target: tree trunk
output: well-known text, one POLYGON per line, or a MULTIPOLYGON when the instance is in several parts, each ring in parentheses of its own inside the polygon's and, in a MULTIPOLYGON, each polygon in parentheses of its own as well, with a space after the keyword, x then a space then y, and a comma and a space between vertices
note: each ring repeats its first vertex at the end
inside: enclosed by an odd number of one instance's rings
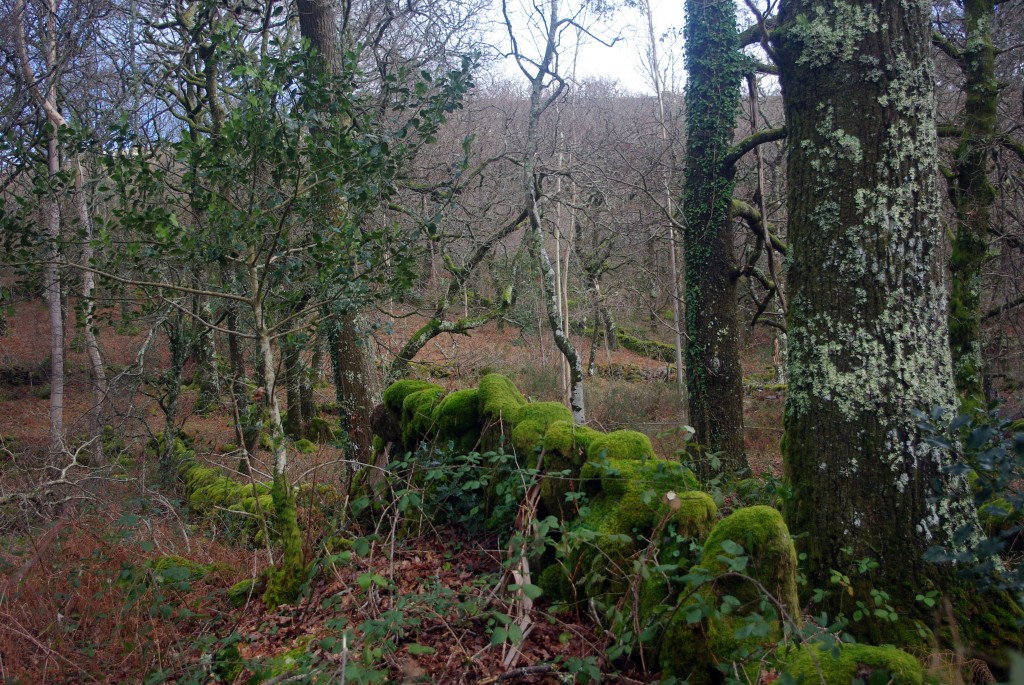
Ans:
MULTIPOLYGON (((356 452, 356 458, 369 458, 372 453, 372 435, 371 420, 373 408, 380 398, 380 380, 369 340, 360 337, 360 328, 357 324, 355 313, 341 316, 334 325, 331 355, 335 370, 336 386, 339 408, 344 414, 345 426, 356 452)), ((320 66, 327 74, 337 74, 341 67, 341 56, 339 52, 338 29, 333 7, 329 0, 296 0, 301 35, 309 40, 320 56, 320 66)), ((325 190, 319 198, 325 216, 333 216, 345 210, 339 200, 325 190)))
POLYGON ((356 319, 351 315, 345 315, 336 322, 330 332, 329 341, 335 380, 337 401, 341 417, 341 425, 347 431, 350 442, 354 450, 354 459, 369 459, 372 454, 372 430, 370 426, 374 407, 381 401, 381 391, 379 384, 379 375, 373 360, 374 356, 366 340, 361 337, 356 319))
MULTIPOLYGON (((92 450, 93 465, 100 466, 104 463, 102 432, 103 410, 107 397, 107 381, 98 340, 96 335, 94 291, 95 287, 94 273, 87 268, 82 270, 82 297, 83 325, 86 351, 88 355, 93 399, 89 412, 90 428, 90 436, 93 441, 92 450)), ((79 222, 84 232, 84 242, 82 258, 84 266, 89 267, 94 255, 93 242, 93 224, 84 185, 84 178, 80 158, 76 162, 76 205, 79 217, 79 222)))
MULTIPOLYGON (((539 182, 536 173, 539 126, 542 115, 564 92, 565 81, 558 77, 552 94, 544 95, 550 76, 556 73, 560 31, 564 21, 559 17, 559 3, 553 0, 547 6, 544 28, 546 32, 543 55, 539 64, 533 64, 537 71, 531 76, 530 103, 523 160, 523 191, 532 237, 532 250, 539 263, 541 279, 541 298, 556 345, 568 364, 570 377, 569 402, 576 423, 585 423, 582 361, 570 338, 565 332, 561 307, 557 294, 556 275, 544 242, 540 204, 541 200, 539 182)), ((541 347, 543 359, 543 341, 541 347)))
POLYGON ((322 374, 324 347, 322 338, 318 337, 314 339, 314 346, 310 362, 304 369, 300 378, 299 395, 303 416, 307 424, 318 414, 314 393, 315 386, 320 382, 322 374))
MULTIPOLYGON (((231 376, 230 383, 232 398, 237 418, 235 427, 237 443, 244 451, 240 460, 243 473, 248 467, 248 455, 257 448, 259 434, 258 421, 250 409, 249 395, 246 380, 246 367, 243 337, 237 333, 239 324, 237 303, 229 298, 225 303, 225 319, 228 332, 227 337, 229 364, 231 376)), ((226 290, 234 286, 237 276, 234 267, 225 264, 221 266, 221 283, 226 290)))
MULTIPOLYGON (((686 365, 689 421, 696 430, 697 441, 719 456, 724 473, 736 474, 747 468, 743 436, 743 385, 738 349, 739 330, 736 287, 738 275, 730 210, 734 182, 732 166, 723 169, 723 161, 731 145, 739 103, 741 64, 737 40, 735 10, 732 0, 687 0, 686 51, 687 66, 686 101, 687 142, 683 200, 686 301, 686 365)), ((709 464, 701 467, 710 476, 709 464)))
POLYGON ((301 400, 300 379, 303 372, 301 360, 301 347, 294 341, 285 340, 282 345, 283 349, 284 374, 286 390, 286 413, 284 421, 285 434, 299 440, 304 437, 303 429, 304 419, 301 400))
MULTIPOLYGON (((286 438, 277 395, 275 361, 271 333, 267 326, 262 303, 257 296, 253 302, 253 312, 263 371, 263 376, 266 383, 264 396, 265 406, 270 432, 270 440, 273 457, 273 481, 272 494, 275 529, 282 547, 282 555, 277 568, 269 574, 264 600, 270 608, 296 600, 305 575, 305 569, 301 531, 298 525, 294 493, 289 485, 286 472, 287 464, 286 438)), ((260 293, 258 270, 253 266, 250 275, 253 293, 260 293)))
POLYGON ((158 466, 161 479, 168 484, 172 482, 176 466, 175 441, 177 437, 179 404, 185 364, 188 352, 186 329, 181 312, 177 312, 164 323, 168 334, 169 367, 164 376, 165 394, 159 401, 165 416, 162 448, 158 458, 158 466))
POLYGON ((997 129, 997 110, 999 87, 995 74, 995 54, 991 32, 995 13, 993 0, 965 0, 963 20, 966 37, 964 50, 960 61, 965 73, 966 100, 962 135, 954 155, 954 176, 950 184, 950 196, 955 210, 956 228, 951 261, 950 341, 957 389, 963 399, 983 400, 983 363, 981 345, 981 275, 987 257, 990 216, 996 193, 988 178, 989 163, 997 129))
POLYGON ((806 555, 807 588, 833 588, 823 605, 830 615, 853 610, 856 600, 874 608, 872 589, 885 591, 902 616, 895 624, 872 615, 848 627, 853 634, 874 644, 904 643, 914 628, 909 622, 922 607, 914 598, 923 588, 952 589, 952 572, 922 561, 930 545, 950 543, 954 531, 976 520, 967 484, 942 475, 947 455, 922 439, 912 411, 955 406, 955 396, 949 347, 938 190, 928 4, 880 0, 854 5, 829 0, 782 0, 777 48, 789 142, 789 383, 785 413, 784 466, 794 492, 786 507, 787 522, 806 555), (830 581, 833 571, 849 575, 849 594, 830 581), (878 567, 858 573, 854 560, 873 559, 878 567), (945 487, 940 496, 931 487, 942 480, 945 487))
MULTIPOLYGON (((47 300, 50 328, 50 366, 49 449, 51 457, 57 455, 65 448, 63 418, 64 396, 64 360, 65 342, 64 317, 61 296, 61 278, 58 263, 60 256, 58 247, 61 230, 59 202, 52 187, 42 205, 46 220, 46 262, 44 270, 44 286, 47 300)), ((58 129, 51 124, 47 150, 48 174, 54 179, 60 172, 58 129)))

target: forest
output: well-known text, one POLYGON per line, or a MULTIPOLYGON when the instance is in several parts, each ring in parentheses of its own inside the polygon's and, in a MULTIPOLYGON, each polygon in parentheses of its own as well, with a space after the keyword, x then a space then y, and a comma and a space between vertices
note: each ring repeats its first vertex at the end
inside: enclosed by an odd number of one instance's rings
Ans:
POLYGON ((354 683, 687 683, 691 685, 1022 685, 1024 677, 1024 0, 623 0, 0 0, 0 683, 354 683))

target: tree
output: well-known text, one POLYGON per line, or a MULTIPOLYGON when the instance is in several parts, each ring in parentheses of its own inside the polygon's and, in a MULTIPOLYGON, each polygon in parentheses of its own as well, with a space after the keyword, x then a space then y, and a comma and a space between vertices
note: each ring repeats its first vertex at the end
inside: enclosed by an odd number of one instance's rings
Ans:
MULTIPOLYGON (((743 433, 743 379, 739 356, 738 281, 743 276, 760 275, 755 265, 766 247, 771 278, 775 280, 774 252, 785 249, 769 232, 762 192, 761 161, 758 155, 758 181, 754 195, 758 209, 734 197, 738 162, 749 152, 786 136, 784 127, 758 130, 757 105, 751 86, 751 134, 732 144, 740 102, 740 85, 745 74, 752 82, 758 69, 765 69, 740 51, 768 32, 763 15, 757 13, 758 23, 738 33, 734 4, 725 0, 693 0, 686 5, 686 151, 682 205, 684 228, 686 363, 689 421, 695 428, 697 441, 719 457, 722 469, 735 476, 748 468, 743 433), (744 218, 758 245, 742 267, 737 260, 733 218, 744 218)), ((768 291, 763 307, 778 295, 778 285, 761 276, 768 291)), ((710 474, 710 462, 701 465, 710 474)))
POLYGON ((244 93, 226 115, 216 141, 184 134, 149 156, 114 155, 108 160, 120 203, 115 215, 129 237, 116 263, 102 270, 103 277, 141 288, 200 325, 253 340, 258 347, 265 428, 272 452, 274 510, 284 554, 264 596, 271 605, 295 598, 304 570, 294 499, 287 477, 290 444, 276 390, 281 342, 314 330, 338 331, 360 307, 406 288, 415 235, 370 225, 366 217, 394 196, 396 179, 419 149, 428 143, 470 84, 468 58, 460 69, 441 76, 416 75, 408 88, 392 96, 389 122, 379 122, 373 93, 359 93, 358 55, 311 54, 302 46, 280 44, 280 51, 255 57, 237 46, 226 45, 223 66, 233 92, 244 93), (178 301, 193 296, 229 301, 237 308, 233 331, 178 301), (218 263, 228 263, 240 278, 198 285, 172 277, 177 269, 212 275, 218 263), (205 222, 192 224, 179 221, 176 211, 192 206, 194 197, 203 206, 205 222))
POLYGON ((999 162, 997 153, 1002 145, 1024 160, 1024 148, 1012 136, 1012 129, 1000 126, 999 109, 1000 93, 1007 84, 1001 83, 997 74, 997 56, 1002 52, 995 47, 1000 21, 994 0, 969 0, 951 7, 937 6, 934 12, 936 27, 932 41, 962 74, 963 106, 957 117, 957 126, 940 126, 940 134, 955 139, 956 145, 948 168, 942 168, 953 210, 954 237, 950 262, 951 278, 950 339, 957 389, 965 402, 976 404, 985 397, 985 375, 982 332, 984 285, 982 281, 983 269, 991 258, 990 234, 994 231, 993 212, 999 191, 990 176, 999 162))
POLYGON ((724 470, 735 473, 746 467, 743 433, 743 386, 738 347, 739 331, 736 285, 740 274, 734 251, 731 209, 735 167, 723 164, 730 151, 740 99, 739 86, 744 69, 737 36, 735 10, 733 0, 691 0, 686 3, 686 117, 687 137, 682 208, 685 225, 684 233, 686 356, 689 421, 695 427, 697 440, 712 452, 720 453, 724 470))
POLYGON ((569 369, 569 403, 576 423, 585 423, 582 358, 566 331, 562 306, 558 296, 559 286, 554 267, 544 241, 543 222, 543 207, 545 199, 542 188, 543 179, 538 170, 538 150, 539 128, 544 113, 562 96, 568 85, 558 69, 559 52, 566 32, 577 28, 576 16, 562 16, 559 0, 550 0, 544 5, 534 5, 531 20, 538 28, 539 56, 529 57, 520 48, 506 2, 502 0, 505 22, 518 68, 529 81, 529 110, 522 168, 522 185, 533 250, 540 268, 546 314, 555 342, 569 369))
POLYGON ((61 77, 58 59, 58 1, 51 0, 37 8, 36 20, 42 28, 38 50, 40 59, 34 61, 29 53, 24 24, 33 21, 27 16, 25 0, 18 0, 14 6, 15 36, 19 64, 24 82, 36 106, 44 112, 48 182, 38 184, 43 188, 41 213, 45 218, 45 241, 44 288, 47 300, 50 328, 50 374, 49 447, 51 455, 59 454, 64 446, 64 351, 65 341, 64 318, 61 294, 60 254, 61 224, 58 177, 61 172, 61 130, 67 126, 67 121, 60 111, 58 103, 58 88, 61 77), (41 62, 41 74, 35 73, 33 64, 41 62))
MULTIPOLYGON (((921 437, 913 411, 955 405, 955 395, 948 337, 931 64, 927 5, 881 0, 855 5, 829 0, 784 0, 780 7, 780 29, 774 38, 783 92, 790 151, 788 163, 790 380, 785 413, 784 459, 793 494, 786 507, 787 524, 800 537, 810 588, 835 588, 833 572, 849 587, 849 595, 837 588, 823 602, 831 613, 854 608, 857 601, 874 608, 873 590, 887 592, 890 604, 917 617, 915 595, 932 588, 958 599, 953 571, 923 561, 929 545, 951 543, 956 530, 976 524, 974 507, 964 481, 943 475, 947 457, 921 437), (859 573, 849 571, 855 560, 862 560, 859 573)), ((878 643, 905 640, 910 633, 906 613, 894 623, 870 613, 850 631, 878 643)), ((956 604, 965 619, 970 608, 956 604)))

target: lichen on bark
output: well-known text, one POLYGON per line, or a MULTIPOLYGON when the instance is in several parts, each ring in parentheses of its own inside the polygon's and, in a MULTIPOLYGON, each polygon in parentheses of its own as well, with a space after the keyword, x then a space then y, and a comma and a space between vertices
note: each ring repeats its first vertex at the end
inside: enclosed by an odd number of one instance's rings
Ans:
POLYGON ((834 592, 824 601, 830 614, 852 609, 856 600, 872 603, 871 589, 883 589, 903 612, 897 622, 874 618, 850 625, 855 635, 875 641, 904 641, 915 632, 914 619, 924 619, 914 598, 924 589, 950 590, 956 582, 951 571, 924 562, 927 546, 951 540, 954 531, 977 520, 965 484, 942 475, 948 457, 921 438, 913 411, 956 404, 946 326, 947 299, 940 225, 928 6, 920 3, 878 0, 852 8, 841 1, 785 0, 780 7, 780 31, 775 37, 789 138, 789 336, 790 382, 785 413, 784 466, 795 492, 785 511, 788 524, 801 538, 810 588, 829 588, 832 570, 848 573, 856 560, 872 558, 879 566, 864 574, 851 573, 851 594, 834 592), (823 36, 841 36, 825 58, 823 36), (941 495, 931 489, 936 480, 945 483, 941 495))

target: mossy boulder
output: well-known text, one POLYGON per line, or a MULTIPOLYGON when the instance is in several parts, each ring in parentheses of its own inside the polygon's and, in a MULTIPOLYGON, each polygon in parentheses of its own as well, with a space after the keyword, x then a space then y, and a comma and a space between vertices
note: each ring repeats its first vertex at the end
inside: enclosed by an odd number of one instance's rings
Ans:
POLYGON ((978 508, 978 517, 986 536, 994 537, 1004 534, 1012 535, 1011 529, 1017 528, 1017 534, 1011 541, 1013 550, 1019 549, 1024 543, 1021 539, 1020 528, 1024 521, 1024 508, 1015 510, 1013 504, 1005 498, 996 498, 978 508))
POLYGON ((544 459, 543 467, 544 475, 541 482, 541 492, 542 514, 553 514, 560 520, 567 520, 575 517, 577 510, 576 505, 567 501, 567 494, 580 491, 579 482, 580 472, 585 460, 586 451, 591 442, 603 434, 585 426, 576 425, 569 421, 559 421, 550 424, 542 441, 544 459))
POLYGON ((429 440, 433 437, 434 429, 433 411, 444 395, 444 390, 438 386, 431 385, 426 388, 412 392, 405 396, 400 414, 401 418, 401 434, 402 442, 406 450, 414 451, 421 441, 429 440))
POLYGON ((391 411, 395 416, 401 416, 405 400, 409 395, 418 392, 429 389, 443 392, 443 388, 435 384, 419 380, 399 380, 394 383, 385 390, 382 397, 383 403, 387 409, 391 411))
POLYGON ((337 432, 331 422, 321 416, 315 416, 310 420, 307 433, 312 439, 320 443, 329 442, 337 439, 337 432))
POLYGON ((597 459, 604 457, 610 459, 629 459, 640 460, 657 458, 649 437, 637 431, 627 430, 618 430, 610 433, 600 435, 590 442, 587 453, 588 458, 597 459))
POLYGON ((512 418, 517 410, 528 402, 511 380, 500 374, 492 373, 482 377, 478 386, 479 414, 486 423, 499 422, 511 423, 512 418))
POLYGON ((259 580, 250 578, 238 582, 231 586, 227 591, 227 596, 231 605, 235 607, 240 607, 244 606, 252 599, 260 597, 259 586, 259 580))
POLYGON ((178 582, 183 581, 198 581, 206 577, 213 569, 212 565, 202 564, 178 555, 168 555, 149 560, 146 565, 152 569, 158 578, 164 581, 178 582))
POLYGON ((588 460, 581 469, 581 479, 588 492, 595 495, 620 496, 630 493, 654 492, 660 497, 669 491, 682 492, 699 490, 699 485, 695 475, 687 468, 678 462, 659 459, 652 459, 645 461, 638 461, 631 458, 604 458, 596 460, 588 460))
POLYGON ((306 438, 303 438, 293 443, 297 451, 302 454, 310 454, 315 453, 318 449, 317 444, 306 438))
POLYGON ((771 649, 784 633, 781 617, 763 618, 777 611, 773 601, 763 596, 759 587, 744 578, 725 576, 737 567, 767 590, 780 603, 791 621, 799 622, 799 609, 796 587, 797 560, 792 540, 780 513, 769 506, 755 506, 737 510, 717 524, 708 536, 702 551, 700 565, 691 569, 691 576, 706 575, 708 582, 684 600, 687 604, 674 611, 662 639, 660 657, 663 672, 685 679, 693 685, 701 685, 718 681, 717 671, 742 669, 755 663, 748 658, 771 649), (688 617, 696 612, 702 617, 693 623, 688 617))
POLYGON ((433 408, 431 417, 436 440, 442 448, 450 441, 458 452, 465 453, 479 446, 482 423, 479 411, 479 389, 471 388, 453 392, 441 399, 433 408))
POLYGON ((533 454, 542 444, 546 432, 550 425, 556 422, 561 421, 572 423, 573 419, 571 411, 561 403, 555 402, 536 402, 521 406, 515 412, 512 418, 513 429, 511 436, 513 445, 520 455, 526 455, 528 462, 532 465, 537 464, 533 454))
POLYGON ((810 685, 820 683, 827 685, 848 685, 856 680, 866 683, 882 682, 891 685, 921 685, 924 681, 924 670, 920 662, 909 654, 894 647, 881 647, 858 644, 839 643, 834 648, 824 647, 802 647, 783 669, 799 685, 810 685))
POLYGON ((586 462, 581 471, 581 479, 593 486, 590 503, 571 527, 571 547, 567 567, 573 575, 570 581, 580 588, 583 598, 620 594, 624 591, 630 570, 627 560, 638 551, 638 542, 649 540, 654 530, 664 520, 659 541, 660 553, 676 562, 682 561, 691 541, 705 539, 717 519, 717 509, 710 495, 693 489, 696 481, 692 473, 677 462, 661 460, 606 459, 586 462))
MULTIPOLYGON (((729 556, 723 546, 728 540, 740 545, 748 559, 745 573, 757 581, 782 603, 790 617, 797 621, 800 615, 796 583, 797 557, 791 536, 780 512, 772 507, 758 505, 737 510, 716 525, 705 542, 701 565, 713 575, 719 575, 729 570, 729 556)), ((717 582, 716 589, 719 595, 729 594, 745 602, 757 602, 761 597, 760 591, 746 580, 730 579, 717 582)))

